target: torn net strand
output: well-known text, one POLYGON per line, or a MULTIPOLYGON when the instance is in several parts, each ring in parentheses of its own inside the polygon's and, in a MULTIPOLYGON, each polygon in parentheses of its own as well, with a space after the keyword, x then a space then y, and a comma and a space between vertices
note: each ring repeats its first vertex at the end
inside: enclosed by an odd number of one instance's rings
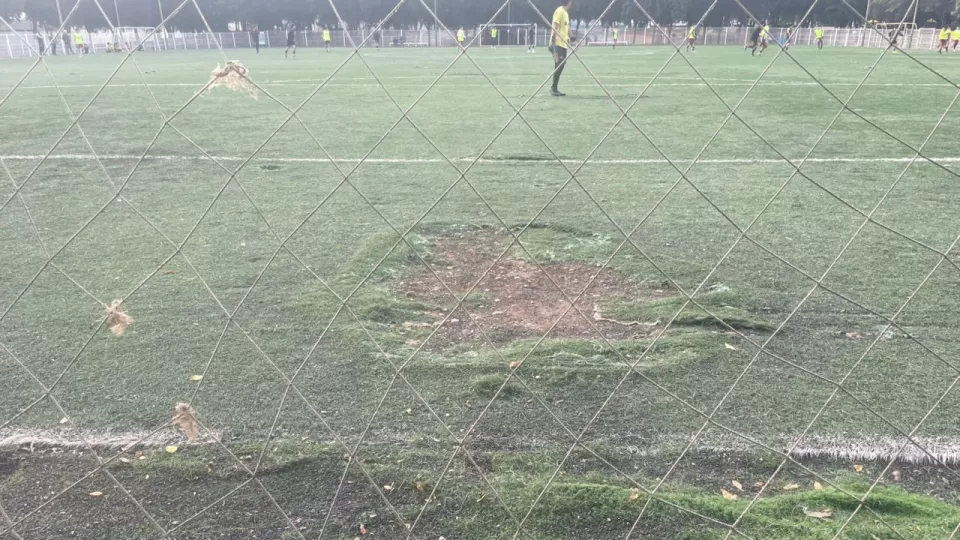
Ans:
MULTIPOLYGON (((19 193, 67 136, 80 119, 84 115, 112 81, 133 54, 135 48, 125 54, 122 60, 83 108, 79 112, 76 117, 64 131, 34 168, 30 172, 14 193, 0 205, 0 212, 5 208, 17 193, 19 193)), ((159 25, 152 30, 140 43, 141 44, 151 37, 164 24, 182 10, 189 0, 183 0, 179 7, 175 10, 159 25)), ((30 68, 24 78, 33 72, 41 62, 42 55, 30 68)), ((0 107, 4 106, 5 100, 0 102, 0 107)))
MULTIPOLYGON (((80 428, 61 405, 59 401, 33 372, 15 355, 4 345, 0 342, 0 347, 20 368, 26 372, 29 376, 41 389, 57 410, 77 434, 82 443, 95 459, 99 466, 104 466, 104 461, 94 447, 84 435, 80 428)), ((165 535, 166 531, 155 518, 141 503, 107 468, 103 468, 102 472, 139 510, 155 528, 165 535)), ((14 530, 11 525, 10 530, 14 530)))
MULTIPOLYGON (((95 335, 99 332, 100 328, 106 320, 104 317, 91 335, 81 348, 81 349, 56 380, 50 387, 51 391, 62 379, 79 358, 86 349, 86 348, 92 340, 95 335)), ((173 115, 168 119, 165 120, 164 124, 154 139, 145 151, 143 155, 137 163, 137 167, 141 162, 142 164, 143 159, 152 147, 158 138, 160 133, 162 133, 163 127, 167 125, 173 118, 183 110, 199 96, 203 91, 202 89, 196 94, 173 115)), ((98 216, 105 210, 106 206, 104 206, 75 234, 69 239, 66 244, 59 249, 53 254, 53 258, 54 257, 65 248, 98 216)), ((177 253, 175 252, 159 266, 157 270, 155 271, 138 285, 135 290, 126 296, 128 297, 133 294, 144 284, 157 272, 171 260, 177 253)), ((36 401, 29 406, 26 410, 20 412, 7 422, 3 424, 0 428, 1 429, 7 425, 26 412, 42 400, 42 398, 36 401)), ((206 215, 210 210, 223 192, 223 188, 217 195, 215 199, 207 209, 198 221, 197 226, 201 223, 206 215)), ((118 191, 114 196, 114 198, 119 195, 119 194, 136 171, 136 165, 134 169, 127 178, 125 182, 120 187, 118 191)), ((25 291, 29 289, 32 284, 40 274, 43 270, 42 268, 37 274, 25 288, 23 292, 20 293, 14 303, 21 297, 25 291)), ((101 88, 101 92, 115 75, 119 70, 119 66, 113 73, 105 84, 101 88)), ((0 315, 0 320, 12 309, 13 305, 13 303, 3 315, 0 315)), ((98 92, 87 106, 87 109, 98 96, 99 96, 100 92, 98 92)), ((189 234, 188 237, 181 243, 180 248, 189 238, 189 234)), ((186 0, 178 9, 177 12, 186 4, 186 0)), ((171 18, 176 15, 176 12, 171 14, 167 19, 171 18)), ((74 121, 75 124, 79 121, 79 114, 74 121)), ((275 135, 282 127, 282 125, 271 137, 275 135)), ((128 53, 127 57, 131 56, 133 51, 128 53)), ((191 235, 196 229, 196 225, 192 231, 191 229, 191 235)), ((46 156, 42 162, 46 160, 46 156)), ((224 187, 229 184, 225 184, 224 187)), ((167 21, 165 19, 164 23, 167 21)), ((83 113, 81 111, 81 116, 83 113)), ((56 146, 54 144, 54 149, 56 146)), ((177 251, 179 252, 179 247, 177 251)), ((126 59, 125 57, 124 63, 126 59)), ((221 337, 222 340, 222 334, 221 337)), ((219 341, 218 344, 219 347, 219 341)))
MULTIPOLYGON (((689 449, 692 444, 703 430, 706 426, 708 424, 704 424, 698 432, 697 434, 685 450, 682 452, 681 453, 680 457, 675 461, 673 466, 668 470, 666 475, 663 477, 658 485, 662 485, 663 481, 665 480, 666 476, 670 476, 669 475, 680 461, 689 449)), ((810 152, 808 152, 807 156, 809 156, 813 151, 822 139, 826 134, 831 129, 840 113, 844 112, 843 111, 843 107, 838 114, 838 116, 834 118, 834 121, 832 121, 825 131, 821 134, 821 136, 817 141, 817 143, 815 143, 814 148, 812 148, 810 152)), ((858 399, 857 398, 858 403, 865 407, 868 410, 876 416, 880 418, 886 422, 888 423, 890 423, 875 411, 871 408, 865 404, 864 404, 858 399)), ((715 91, 712 87, 700 74, 692 64, 691 65, 690 67, 697 73, 698 77, 700 77, 707 86, 710 87, 711 91, 714 91, 715 95, 717 95, 718 98, 721 98, 720 97, 715 91)), ((863 83, 869 75, 869 72, 865 78, 864 76, 864 78, 854 91, 853 93, 848 100, 853 98, 852 97, 858 92, 861 87, 863 83)), ((924 448, 910 438, 910 441, 914 443, 916 445, 923 451, 929 455, 930 455, 924 448)), ((883 55, 883 53, 881 53, 880 57, 874 64, 870 71, 871 72, 873 71, 873 67, 875 67, 878 62, 879 64, 880 59, 883 55)), ((795 166, 796 168, 796 172, 799 172, 799 167, 801 167, 806 159, 805 157, 804 160, 800 162, 800 164, 799 166, 795 166)), ((899 427, 895 426, 891 423, 890 425, 896 429, 896 430, 901 432, 902 434, 902 430, 899 427)), ((795 173, 786 181, 788 182, 794 177, 796 173, 795 173)), ((641 6, 634 0, 638 7, 645 12, 641 6)), ((748 230, 752 227, 753 223, 751 223, 747 228, 746 230, 748 230)), ((748 365, 746 369, 749 369, 750 367, 753 363, 753 361, 751 361, 750 365, 748 365)), ((689 65, 689 60, 685 59, 687 58, 685 56, 684 59, 689 65)), ((936 462, 941 462, 941 460, 937 459, 933 460, 936 462)), ((772 198, 769 203, 768 201, 768 207, 771 202, 772 204, 773 199, 772 198)), ((761 212, 761 214, 766 210, 766 206, 761 212)), ((950 365, 949 362, 947 362, 941 358, 941 360, 942 360, 949 365, 950 365)), ((721 400, 721 404, 726 399, 726 395, 724 398, 724 400, 721 400)), ((949 470, 951 470, 952 473, 954 471, 948 467, 946 468, 949 470)), ((784 186, 781 187, 781 191, 785 186, 787 184, 784 184, 784 186)), ((768 144, 769 146, 769 144, 764 138, 764 142, 768 144)), ((761 352, 765 352, 765 349, 761 349, 761 352)), ((847 104, 845 102, 844 104, 844 108, 845 108, 847 104)), ((838 386, 836 387, 842 389, 842 386, 838 386)), ((640 518, 641 516, 642 518, 643 512, 642 510, 640 518)), ((937 355, 934 353, 938 358, 940 358, 939 355, 937 355)), ((849 395, 850 393, 848 392, 844 392, 849 395)), ((777 195, 779 195, 779 191, 778 190, 777 195)), ((856 301, 851 303, 855 303, 856 305, 856 301)), ((755 362, 756 358, 756 356, 754 359, 755 362)), ((810 279, 816 279, 814 278, 810 277, 812 278, 810 279)), ((776 198, 776 195, 773 197, 776 198)), ((745 369, 744 374, 746 371, 745 369)), ((789 54, 788 51, 787 54, 789 54)), ((818 81, 817 81, 818 83, 820 82, 818 81)), ((774 150, 776 150, 775 147, 774 150)), ((744 233, 746 232, 744 231, 743 231, 744 233)), ((956 474, 955 471, 954 474, 956 474)), ((786 262, 788 261, 783 261, 786 262)), ((891 321, 892 323, 892 318, 891 321)), ((909 434, 908 437, 909 439, 909 434)), ((646 507, 645 505, 645 507, 644 510, 646 507)))
MULTIPOLYGON (((913 158, 870 212, 871 216, 883 203, 913 164, 921 153, 923 148, 930 140, 936 132, 960 96, 958 92, 951 102, 916 153, 913 158)), ((805 436, 831 403, 838 393, 838 389, 834 389, 824 404, 789 450, 788 456, 805 436)), ((930 279, 943 263, 942 257, 894 315, 890 319, 895 319, 912 300, 926 282, 930 279)), ((817 283, 818 284, 825 278, 869 221, 864 221, 838 255, 831 263, 817 283)), ((840 381, 841 386, 853 373, 880 340, 879 335, 871 344, 840 381)), ((786 461, 782 461, 780 465, 769 478, 768 483, 763 486, 760 491, 751 501, 738 518, 737 523, 750 510, 765 488, 785 465, 786 461)), ((911 431, 910 438, 923 422, 937 407, 949 391, 954 387, 952 383, 940 400, 937 401, 918 426, 911 431)), ((797 307, 787 318, 788 321, 798 310, 800 306, 818 289, 816 284, 808 293, 797 307)), ((857 509, 844 525, 844 528, 862 506, 866 496, 860 498, 857 509)), ((952 248, 960 239, 959 235, 950 247, 952 248)), ((774 335, 778 334, 780 327, 774 331, 774 335)), ((885 331, 892 325, 888 324, 885 331)), ((752 14, 747 11, 752 19, 752 14)), ((886 48, 881 55, 885 54, 886 48)), ((741 8, 745 9, 741 3, 741 8)), ((838 533, 843 530, 843 526, 838 533)))
MULTIPOLYGON (((583 66, 586 67, 587 71, 590 72, 589 68, 587 66, 583 66)), ((578 56, 578 60, 582 63, 582 61, 578 56)), ((597 80, 598 84, 600 84, 599 81, 598 82, 597 80)), ((576 57, 576 53, 574 53, 575 55, 576 57)), ((811 8, 812 10, 812 5, 811 8)), ((592 73, 591 74, 592 76, 592 73)), ((601 85, 602 87, 602 84, 601 85)), ((609 93, 608 94, 609 96, 609 93)))
MULTIPOLYGON (((610 402, 609 401, 618 390, 620 385, 618 385, 618 386, 611 395, 608 399, 601 407, 601 408, 591 421, 591 425, 599 416, 600 412, 602 412, 603 408, 605 408, 606 404, 610 402)), ((555 476, 548 480, 548 484, 540 493, 537 500, 536 500, 528 513, 528 516, 531 512, 532 513, 533 508, 534 508, 542 496, 546 491, 546 490, 549 486, 549 484, 555 476)), ((631 241, 629 242, 634 245, 632 246, 639 251, 644 257, 656 267, 660 270, 658 266, 647 256, 646 255, 642 250, 631 241)), ((674 317, 669 323, 668 321, 667 327, 668 327, 672 324, 674 319, 679 315, 689 302, 688 302, 684 304, 684 305, 681 309, 674 317)), ((564 461, 568 458, 573 449, 576 445, 576 442, 575 445, 572 447, 571 448, 564 459, 564 461)), ((729 115, 722 126, 718 130, 717 132, 718 134, 721 128, 722 129, 726 122, 729 121, 729 120, 732 115, 729 115)), ((582 64, 582 61, 576 51, 577 50, 574 50, 573 55, 578 58, 578 62, 579 60, 582 64)), ((641 356, 641 361, 643 357, 644 356, 645 356, 650 349, 651 348, 647 348, 641 356)), ((606 213, 600 205, 594 200, 594 202, 606 215, 606 213)), ((666 273, 661 270, 661 274, 662 272, 671 282, 673 281, 666 273)), ((754 84, 749 91, 747 92, 748 96, 751 90, 752 92, 752 88, 756 86, 757 82, 759 82, 759 79, 758 81, 754 83, 754 84)), ((659 338, 659 337, 663 335, 661 332, 654 340, 655 343, 659 338)), ((560 468, 559 466, 555 472, 555 475, 562 467, 562 462, 560 466, 560 468)), ((640 130, 639 126, 636 126, 636 124, 633 125, 638 129, 642 132, 640 133, 643 134, 642 130, 640 130)), ((711 142, 712 142, 713 138, 711 138, 711 139, 707 144, 708 147, 711 142)), ((622 380, 621 381, 621 386, 626 379, 626 377, 622 380)), ((766 73, 766 69, 761 75, 760 77, 762 78, 762 76, 766 73)), ((745 95, 743 99, 741 99, 741 104, 746 97, 745 95)), ((592 200, 593 198, 587 191, 587 195, 591 197, 592 200)), ((596 82, 602 86, 602 82, 601 84, 598 80, 596 82)), ((679 172, 679 168, 677 168, 675 164, 674 166, 679 172)), ((619 227, 614 221, 614 225, 618 227, 619 229, 619 227)), ((592 76, 592 72, 588 69, 587 71, 591 73, 591 74, 592 76)), ((582 185, 580 187, 586 192, 582 185)), ((628 234, 627 236, 628 240, 630 237, 628 234)), ((582 432, 585 433, 586 433, 586 429, 582 432)), ((620 231, 624 234, 625 234, 622 230, 620 231)), ((594 75, 594 79, 596 80, 596 78, 594 75)), ((714 139, 716 135, 716 133, 715 132, 714 139)), ((683 176, 683 174, 681 171, 681 175, 683 176)), ((539 16, 543 17, 542 14, 539 16)), ((626 359, 623 360, 626 362, 626 359)), ((586 427, 589 428, 589 425, 586 427)), ((689 180, 687 180, 688 182, 689 184, 689 180)), ((690 298, 689 296, 686 297, 690 298)), ((685 177, 682 178, 685 179, 685 177)), ((578 182, 577 182, 578 184, 580 183, 578 182)), ((643 376, 642 373, 641 376, 643 376)), ((647 378, 645 377, 644 377, 645 379, 647 378)), ((853 497, 852 494, 851 497, 853 497)), ((772 61, 771 64, 772 66, 772 61)), ((608 95, 609 97, 609 92, 608 95)), ((721 213, 722 215, 722 210, 721 213)), ((628 375, 629 377, 629 372, 628 375)))

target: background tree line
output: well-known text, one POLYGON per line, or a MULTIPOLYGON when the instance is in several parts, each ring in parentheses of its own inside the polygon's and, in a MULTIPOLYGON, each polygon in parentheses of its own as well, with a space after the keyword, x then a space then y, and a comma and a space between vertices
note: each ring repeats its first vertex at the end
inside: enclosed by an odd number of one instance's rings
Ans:
MULTIPOLYGON (((303 28, 315 23, 337 28, 338 20, 328 0, 196 0, 207 20, 215 31, 227 31, 229 23, 255 24, 264 29, 291 23, 303 28)), ((114 25, 154 27, 161 21, 161 14, 170 15, 183 0, 97 0, 114 25)), ((633 24, 644 27, 649 21, 631 0, 618 0, 607 10, 610 0, 576 0, 571 17, 582 22, 602 18, 603 24, 633 24)), ((448 26, 476 26, 489 20, 505 0, 424 0, 432 9, 435 3, 440 20, 448 26)), ((48 26, 59 26, 60 12, 65 17, 78 0, 58 0, 46 0, 0 0, 0 16, 17 17, 23 12, 32 20, 48 26)), ((699 20, 712 0, 640 0, 657 24, 665 25, 684 24, 699 20)), ((801 19, 813 0, 740 0, 755 16, 777 26, 793 24, 801 19)), ((340 15, 349 26, 374 25, 393 9, 398 0, 333 0, 340 15)), ((819 0, 807 21, 829 26, 860 26, 860 19, 847 4, 864 13, 868 0, 819 0)), ((919 26, 952 24, 959 0, 919 0, 917 22, 919 26)), ((397 13, 386 23, 386 27, 405 27, 433 24, 434 18, 419 0, 407 0, 397 13)), ((734 0, 721 0, 704 22, 709 26, 745 24, 749 19, 734 0)), ((527 0, 510 0, 509 9, 503 9, 494 22, 500 23, 542 23, 542 19, 527 0)), ((870 19, 898 22, 912 4, 912 0, 870 0, 870 19)), ((93 29, 107 26, 96 0, 79 0, 79 5, 69 24, 93 29)), ((168 27, 188 31, 202 30, 204 26, 191 0, 183 10, 168 23, 168 27)), ((543 15, 549 17, 559 0, 531 0, 543 15)), ((914 19, 911 11, 906 20, 914 19)))

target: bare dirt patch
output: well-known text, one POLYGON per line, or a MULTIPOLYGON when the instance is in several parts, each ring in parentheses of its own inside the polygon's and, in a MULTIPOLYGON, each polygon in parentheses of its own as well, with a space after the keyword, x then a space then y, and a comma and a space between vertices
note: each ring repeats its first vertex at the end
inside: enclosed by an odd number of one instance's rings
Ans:
POLYGON ((431 341, 444 346, 458 343, 485 340, 478 327, 495 343, 540 337, 550 331, 550 338, 581 338, 614 340, 646 337, 659 331, 660 325, 653 321, 642 321, 638 324, 623 324, 604 319, 600 308, 606 300, 616 297, 641 297, 653 299, 669 296, 669 291, 646 287, 612 270, 577 262, 562 262, 537 265, 517 257, 516 249, 495 262, 511 242, 509 235, 491 229, 436 237, 432 241, 431 271, 421 265, 410 266, 400 283, 401 291, 407 298, 439 308, 426 314, 438 325, 457 304, 448 289, 461 297, 480 279, 474 291, 452 315, 431 341), (566 310, 579 294, 575 309, 566 310))

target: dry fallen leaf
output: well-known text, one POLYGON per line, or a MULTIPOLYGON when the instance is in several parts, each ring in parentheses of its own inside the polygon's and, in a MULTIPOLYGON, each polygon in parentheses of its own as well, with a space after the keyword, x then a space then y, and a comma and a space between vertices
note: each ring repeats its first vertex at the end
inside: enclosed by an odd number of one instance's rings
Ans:
POLYGON ((61 424, 67 423, 68 421, 69 420, 65 417, 64 417, 58 422, 61 424))
POLYGON ((640 490, 637 488, 630 488, 629 493, 629 500, 631 501, 637 501, 640 495, 640 490))
POLYGON ((743 491, 743 487, 741 483, 740 482, 736 480, 732 480, 731 483, 737 490, 742 491, 743 491))
POLYGON ((388 492, 388 493, 392 491, 393 490, 393 486, 388 484, 383 486, 384 491, 388 492))
POLYGON ((366 535, 367 533, 367 531, 363 524, 360 524, 359 529, 360 534, 362 535, 366 535))
POLYGON ((786 485, 781 488, 785 491, 791 491, 799 489, 800 485, 792 483, 786 485))
POLYGON ((91 496, 94 497, 99 497, 103 495, 103 492, 98 491, 95 491, 88 494, 91 496))
POLYGON ((203 375, 192 375, 190 378, 191 381, 198 382, 202 380, 203 379, 203 375))
POLYGON ((176 271, 174 270, 166 270, 162 272, 161 275, 171 275, 176 274, 176 271))
POLYGON ((726 343, 725 342, 725 347, 730 350, 737 351, 738 349, 734 346, 730 344, 726 343))
POLYGON ((823 488, 822 484, 821 484, 818 482, 814 482, 813 487, 814 490, 822 490, 823 488))
POLYGON ((899 470, 896 470, 892 472, 892 479, 895 481, 899 482, 901 479, 901 474, 899 470))
POLYGON ((426 486, 424 482, 420 481, 419 481, 415 483, 415 490, 420 493, 424 493, 426 490, 426 486))
POLYGON ((724 499, 729 500, 737 500, 739 497, 735 494, 728 491, 722 488, 721 487, 720 492, 724 499))
POLYGON ((128 327, 134 323, 134 319, 125 313, 121 308, 121 300, 115 300, 106 308, 107 314, 107 318, 106 323, 111 332, 118 337, 123 335, 128 327))
POLYGON ((861 334, 857 332, 848 332, 844 335, 849 339, 854 340, 858 340, 862 338, 861 334))
POLYGON ((178 451, 178 447, 174 445, 169 445, 165 447, 165 452, 169 453, 170 454, 176 453, 178 451))
POLYGON ((764 487, 765 486, 765 482, 761 481, 759 481, 754 484, 754 488, 760 489, 764 487))
POLYGON ((859 464, 858 464, 853 465, 855 472, 859 473, 864 471, 864 466, 859 464))
POLYGON ((509 367, 512 369, 516 368, 522 364, 518 361, 512 361, 511 363, 510 361, 509 367))
POLYGON ((189 404, 180 402, 175 405, 175 413, 171 421, 172 424, 180 428, 186 435, 189 441, 193 441, 197 439, 198 435, 198 424, 196 420, 196 412, 189 404))
POLYGON ((832 517, 833 513, 831 510, 827 509, 820 511, 808 510, 807 508, 803 508, 804 514, 810 517, 821 519, 827 519, 832 517))

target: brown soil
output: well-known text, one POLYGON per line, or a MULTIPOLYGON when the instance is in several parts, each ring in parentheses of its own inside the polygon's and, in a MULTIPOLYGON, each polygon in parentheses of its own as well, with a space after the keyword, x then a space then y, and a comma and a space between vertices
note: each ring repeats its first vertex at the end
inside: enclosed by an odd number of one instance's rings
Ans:
POLYGON ((411 266, 400 283, 401 290, 410 299, 439 308, 428 314, 438 325, 456 304, 448 289, 461 296, 480 280, 474 291, 430 341, 442 346, 473 341, 486 341, 477 326, 495 343, 530 338, 539 338, 549 331, 552 338, 571 337, 598 339, 602 336, 610 340, 646 337, 659 330, 654 321, 641 321, 648 324, 623 324, 604 320, 600 308, 606 299, 619 296, 656 298, 666 296, 666 291, 649 289, 614 271, 593 266, 581 263, 567 262, 542 264, 542 270, 534 263, 517 258, 517 248, 494 264, 497 258, 512 241, 508 234, 483 230, 434 238, 430 263, 432 272, 422 265, 411 266), (576 302, 577 309, 566 310, 589 283, 588 288, 576 302))

